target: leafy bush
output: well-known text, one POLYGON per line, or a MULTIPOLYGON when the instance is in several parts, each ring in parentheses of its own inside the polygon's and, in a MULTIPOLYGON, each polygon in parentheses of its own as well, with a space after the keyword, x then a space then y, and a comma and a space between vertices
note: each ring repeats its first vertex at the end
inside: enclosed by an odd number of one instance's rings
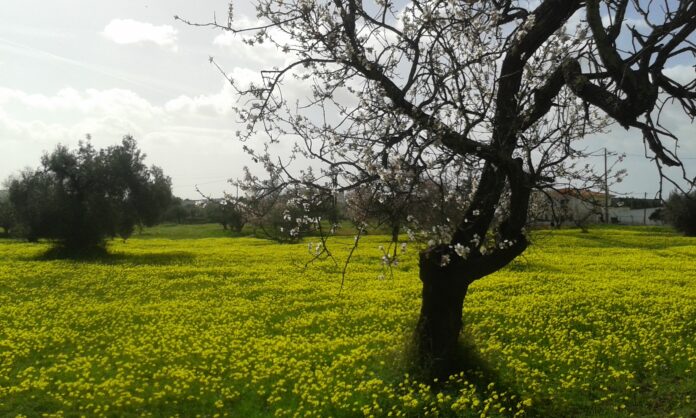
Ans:
POLYGON ((120 237, 126 239, 132 234, 136 226, 150 226, 157 223, 171 200, 171 180, 157 167, 148 167, 143 163, 145 156, 137 147, 136 141, 130 136, 125 136, 121 144, 97 151, 89 142, 81 143, 75 152, 59 144, 51 154, 45 154, 41 161, 41 167, 35 170, 27 170, 9 181, 9 198, 19 226, 18 233, 32 242, 45 237, 70 250, 84 250, 103 246, 106 238, 120 237))
POLYGON ((696 191, 689 194, 672 193, 666 202, 665 211, 665 218, 674 228, 688 236, 696 236, 696 191))

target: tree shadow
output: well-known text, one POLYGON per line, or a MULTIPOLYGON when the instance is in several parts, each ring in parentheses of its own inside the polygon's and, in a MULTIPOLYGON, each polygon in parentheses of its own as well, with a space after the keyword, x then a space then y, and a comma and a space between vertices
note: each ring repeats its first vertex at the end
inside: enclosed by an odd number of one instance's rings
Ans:
MULTIPOLYGON (((462 377, 467 382, 475 387, 478 394, 485 397, 493 391, 500 395, 506 393, 497 400, 509 411, 517 411, 518 403, 524 398, 521 393, 502 377, 491 362, 483 355, 473 340, 462 335, 459 342, 459 350, 456 363, 450 373, 451 378, 457 376, 462 377)), ((427 370, 415 360, 414 345, 412 341, 409 356, 409 372, 424 382, 428 382, 434 391, 458 391, 460 387, 460 380, 450 381, 434 380, 427 370)), ((524 417, 543 417, 544 413, 535 402, 531 407, 525 407, 524 417)))
POLYGON ((195 254, 184 251, 174 251, 166 252, 137 254, 116 252, 111 254, 107 249, 99 247, 87 250, 72 250, 57 246, 50 248, 46 251, 30 258, 33 261, 46 261, 65 260, 82 263, 92 263, 118 265, 168 265, 191 264, 195 259, 195 254))
MULTIPOLYGON (((475 386, 478 393, 486 394, 494 390, 498 393, 504 393, 507 394, 498 401, 510 411, 515 411, 519 402, 524 399, 521 393, 508 382, 503 379, 500 374, 489 360, 484 357, 474 341, 472 339, 462 336, 460 340, 459 363, 460 372, 462 373, 467 381, 475 386), (494 384, 492 388, 489 385, 494 384)), ((540 417, 545 415, 537 409, 536 403, 529 407, 525 407, 525 417, 540 417)))
POLYGON ((620 248, 660 250, 666 250, 675 247, 690 245, 690 243, 671 240, 667 240, 667 238, 673 238, 673 236, 665 236, 665 241, 657 243, 652 243, 644 241, 636 242, 632 242, 628 239, 620 239, 590 234, 586 234, 582 235, 578 235, 577 238, 584 241, 596 244, 591 247, 598 248, 620 248))

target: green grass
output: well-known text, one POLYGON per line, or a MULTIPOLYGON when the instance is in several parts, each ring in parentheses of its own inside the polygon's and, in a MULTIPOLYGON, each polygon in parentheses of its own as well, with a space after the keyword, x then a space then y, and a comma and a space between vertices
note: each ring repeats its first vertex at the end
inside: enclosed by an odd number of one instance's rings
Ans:
POLYGON ((228 230, 224 230, 220 224, 215 224, 210 223, 206 224, 162 224, 149 228, 145 228, 140 232, 136 232, 130 239, 171 239, 175 240, 188 239, 213 238, 226 238, 233 237, 235 233, 228 230))
MULTIPOLYGON (((251 225, 245 225, 240 234, 229 230, 224 230, 220 224, 207 223, 205 224, 161 224, 153 227, 145 228, 139 232, 138 231, 130 238, 139 239, 172 239, 176 240, 185 239, 216 238, 243 237, 255 237, 264 238, 263 230, 259 228, 255 228, 251 225)), ((342 221, 336 235, 341 236, 353 236, 355 232, 350 223, 346 221, 342 221)), ((323 227, 328 231, 331 227, 329 222, 323 221, 323 227)), ((372 233, 383 233, 385 228, 379 228, 372 233)))
MULTIPOLYGON (((534 232, 534 245, 508 268, 472 285, 464 306, 465 333, 470 354, 481 362, 480 371, 454 377, 448 382, 433 388, 416 379, 404 353, 419 310, 419 285, 415 250, 410 248, 392 277, 380 267, 378 246, 386 237, 367 236, 352 264, 342 292, 336 266, 327 259, 305 269, 308 244, 283 245, 252 238, 228 238, 218 225, 161 226, 125 242, 111 242, 108 255, 80 262, 46 257, 47 245, 0 239, 0 416, 225 416, 443 416, 636 417, 694 416, 696 391, 696 241, 658 228, 592 228, 586 235, 576 230, 534 232)), ((345 237, 334 239, 336 255, 344 255, 353 239, 345 237)))

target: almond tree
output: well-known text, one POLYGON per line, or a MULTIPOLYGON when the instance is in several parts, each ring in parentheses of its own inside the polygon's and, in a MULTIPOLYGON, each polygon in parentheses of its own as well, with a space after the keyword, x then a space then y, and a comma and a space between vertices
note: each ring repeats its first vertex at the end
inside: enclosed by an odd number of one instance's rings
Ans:
MULTIPOLYGON (((457 218, 442 226, 419 255, 422 305, 415 335, 420 360, 436 378, 454 371, 458 337, 462 328, 462 308, 467 289, 475 281, 503 268, 525 250, 530 243, 525 232, 532 192, 563 183, 571 183, 596 176, 590 168, 577 164, 583 150, 582 137, 600 133, 612 122, 638 132, 662 176, 664 167, 675 167, 689 187, 693 186, 674 150, 677 138, 659 123, 660 110, 668 103, 692 118, 696 115, 696 80, 685 83, 664 70, 674 64, 694 65, 696 17, 696 3, 691 0, 640 1, 636 0, 544 0, 539 2, 508 0, 414 0, 405 2, 344 0, 257 0, 258 25, 236 27, 230 6, 227 22, 187 23, 232 32, 250 44, 274 43, 286 59, 285 65, 262 71, 258 82, 250 85, 228 78, 244 99, 238 113, 248 130, 239 134, 248 152, 287 185, 301 185, 324 197, 368 186, 387 198, 396 191, 391 184, 409 185, 422 180, 437 181, 463 171, 473 180, 471 190, 459 196, 446 196, 462 203, 457 218), (314 174, 295 168, 299 164, 315 166, 314 174), (262 136, 267 142, 259 147, 249 145, 262 136), (280 146, 293 152, 278 152, 280 146)), ((250 183, 248 187, 261 187, 262 182, 250 183)))

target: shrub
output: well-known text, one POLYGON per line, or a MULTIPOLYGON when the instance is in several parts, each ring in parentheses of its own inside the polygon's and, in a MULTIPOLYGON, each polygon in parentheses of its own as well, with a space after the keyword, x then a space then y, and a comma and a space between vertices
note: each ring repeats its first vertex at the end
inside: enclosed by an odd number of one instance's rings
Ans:
POLYGON ((696 191, 689 194, 672 193, 668 199, 665 206, 665 218, 674 228, 688 236, 696 236, 696 191))

